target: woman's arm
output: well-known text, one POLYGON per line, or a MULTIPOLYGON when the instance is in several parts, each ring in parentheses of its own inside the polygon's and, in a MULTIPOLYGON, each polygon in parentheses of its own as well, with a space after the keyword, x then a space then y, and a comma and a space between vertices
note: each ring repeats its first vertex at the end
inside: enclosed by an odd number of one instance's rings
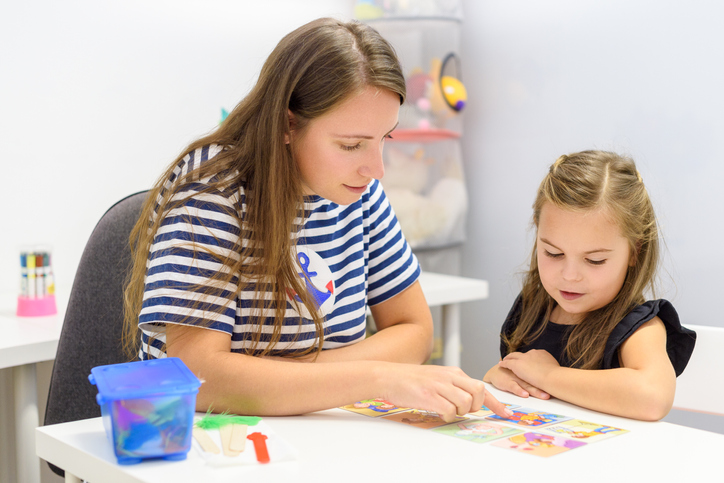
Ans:
POLYGON ((623 343, 620 349, 621 368, 602 370, 584 370, 561 367, 548 352, 540 350, 510 354, 498 364, 502 367, 510 370, 518 377, 540 388, 553 396, 580 406, 607 413, 643 420, 658 420, 665 416, 672 407, 676 383, 676 376, 666 351, 666 330, 662 321, 656 317, 643 325, 623 343))
POLYGON ((375 361, 382 361, 421 364, 427 361, 432 351, 433 343, 433 323, 431 314, 419 282, 415 282, 412 286, 384 302, 370 308, 378 331, 361 342, 336 349, 323 351, 317 358, 316 362, 375 361))
POLYGON ((452 421, 455 415, 474 411, 485 405, 502 415, 506 412, 505 407, 486 393, 483 382, 468 377, 461 369, 440 366, 368 361, 318 363, 302 363, 248 356, 230 352, 230 334, 207 329, 174 325, 167 325, 167 352, 169 356, 181 358, 193 373, 204 380, 197 397, 197 410, 229 411, 234 413, 266 416, 299 414, 336 407, 364 399, 380 397, 401 406, 435 411, 447 421, 452 421))

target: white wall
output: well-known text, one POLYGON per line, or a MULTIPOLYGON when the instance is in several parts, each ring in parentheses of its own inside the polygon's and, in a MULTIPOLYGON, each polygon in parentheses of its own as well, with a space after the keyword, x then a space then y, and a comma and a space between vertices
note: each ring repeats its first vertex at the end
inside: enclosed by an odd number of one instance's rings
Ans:
MULTIPOLYGON (((40 243, 52 245, 58 290, 68 295, 84 245, 98 219, 113 203, 132 192, 147 189, 188 142, 212 129, 220 119, 221 108, 232 108, 251 87, 264 60, 283 35, 310 20, 323 16, 350 18, 353 4, 346 0, 101 0, 25 0, 0 2, 0 118, 2 235, 0 239, 0 313, 11 313, 19 285, 19 250, 22 245, 40 243)), ((13 437, 11 384, 10 369, 0 371, 0 483, 15 481, 13 437)), ((49 364, 39 365, 40 399, 47 395, 49 364)), ((55 481, 46 466, 42 465, 43 481, 55 481)))
POLYGON ((0 291, 15 293, 19 284, 19 249, 23 244, 48 243, 53 249, 55 273, 59 290, 69 290, 84 244, 101 215, 116 201, 130 193, 150 187, 162 170, 189 142, 212 129, 220 121, 221 107, 231 109, 253 85, 263 61, 285 33, 319 16, 351 17, 352 3, 346 0, 123 0, 105 1, 81 0, 26 0, 0 3, 0 71, 0 145, 3 149, 0 200, 4 228, 0 243, 0 291))
POLYGON ((480 377, 499 358, 497 333, 521 285, 517 273, 524 268, 533 241, 530 227, 531 205, 538 185, 550 163, 560 154, 592 148, 613 150, 630 154, 636 160, 654 202, 668 246, 662 296, 674 302, 683 323, 724 326, 724 320, 710 305, 720 297, 723 259, 717 255, 724 234, 722 210, 724 206, 724 145, 724 65, 721 61, 724 32, 720 27, 724 4, 715 1, 627 0, 531 0, 464 1, 465 17, 462 39, 463 76, 471 100, 465 116, 464 154, 472 207, 469 219, 469 239, 464 248, 463 274, 490 280, 490 300, 465 306, 463 366, 469 374, 480 377))

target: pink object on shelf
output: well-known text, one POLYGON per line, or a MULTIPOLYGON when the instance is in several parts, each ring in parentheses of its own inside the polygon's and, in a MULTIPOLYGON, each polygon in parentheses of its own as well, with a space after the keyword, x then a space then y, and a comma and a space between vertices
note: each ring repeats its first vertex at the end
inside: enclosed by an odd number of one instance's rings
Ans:
POLYGON ((16 315, 24 317, 47 316, 57 314, 57 309, 55 297, 53 294, 45 297, 38 298, 18 297, 16 315))
POLYGON ((429 142, 440 141, 450 139, 456 139, 460 138, 460 133, 445 129, 429 128, 431 129, 396 129, 390 133, 391 137, 387 142, 393 142, 397 141, 408 142, 429 142))

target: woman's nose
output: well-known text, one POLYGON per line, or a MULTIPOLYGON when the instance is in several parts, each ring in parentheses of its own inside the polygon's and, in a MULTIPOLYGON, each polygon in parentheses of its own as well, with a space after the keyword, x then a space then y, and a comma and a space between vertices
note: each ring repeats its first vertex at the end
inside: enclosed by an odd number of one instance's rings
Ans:
POLYGON ((359 175, 376 179, 381 179, 384 175, 384 163, 382 153, 382 147, 379 149, 373 151, 370 156, 366 157, 359 169, 359 175))

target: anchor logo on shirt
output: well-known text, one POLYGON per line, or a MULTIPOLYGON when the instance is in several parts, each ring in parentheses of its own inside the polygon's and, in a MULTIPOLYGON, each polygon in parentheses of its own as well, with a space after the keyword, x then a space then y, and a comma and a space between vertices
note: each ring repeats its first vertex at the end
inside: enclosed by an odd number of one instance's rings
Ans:
MULTIPOLYGON (((299 252, 295 255, 302 271, 297 273, 305 282, 307 290, 315 302, 317 309, 321 308, 331 297, 332 299, 330 306, 322 315, 327 315, 331 307, 334 303, 333 297, 335 288, 331 272, 320 256, 314 252, 307 253, 299 252), (325 290, 319 290, 317 286, 323 286, 325 290), (311 267, 317 268, 315 271, 311 267)), ((289 296, 298 302, 306 317, 312 317, 307 313, 299 295, 290 291, 289 296)))

